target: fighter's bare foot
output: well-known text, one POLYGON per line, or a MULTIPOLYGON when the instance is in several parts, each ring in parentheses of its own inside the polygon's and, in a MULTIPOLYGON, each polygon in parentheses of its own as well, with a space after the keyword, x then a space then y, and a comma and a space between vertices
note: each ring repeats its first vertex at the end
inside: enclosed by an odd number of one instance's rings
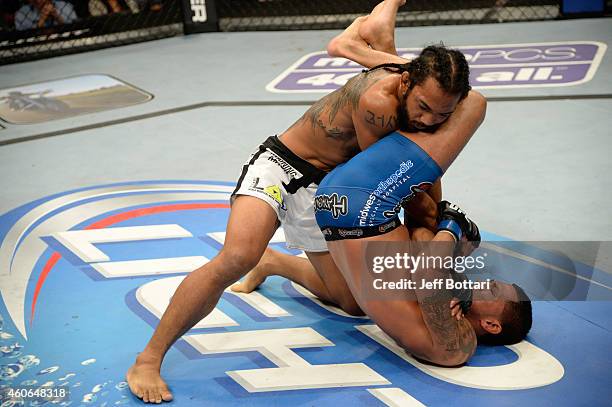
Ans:
POLYGON ((279 265, 280 261, 279 258, 280 254, 274 250, 267 248, 256 266, 240 281, 230 287, 231 290, 235 292, 249 293, 253 291, 264 282, 267 277, 275 274, 275 268, 279 265))
POLYGON ((395 21, 398 8, 405 4, 406 0, 385 0, 376 6, 368 17, 359 27, 359 36, 370 45, 373 49, 384 52, 396 55, 394 39, 395 21))
POLYGON ((160 375, 160 364, 149 361, 139 355, 134 364, 129 369, 126 375, 127 382, 132 393, 146 403, 160 403, 163 401, 171 401, 173 397, 166 384, 160 375))
POLYGON ((230 287, 231 290, 235 292, 249 293, 255 290, 259 285, 263 284, 267 276, 267 275, 263 270, 264 266, 258 265, 253 269, 240 281, 230 287))

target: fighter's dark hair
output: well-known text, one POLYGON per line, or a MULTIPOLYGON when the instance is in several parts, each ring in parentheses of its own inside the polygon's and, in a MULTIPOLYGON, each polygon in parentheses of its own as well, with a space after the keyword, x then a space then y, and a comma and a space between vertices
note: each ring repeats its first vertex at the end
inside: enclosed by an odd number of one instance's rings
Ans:
POLYGON ((443 44, 438 45, 430 45, 423 49, 418 57, 404 64, 383 64, 370 69, 370 71, 381 68, 389 71, 398 73, 407 72, 410 74, 410 89, 417 85, 422 84, 427 78, 432 77, 437 81, 442 89, 446 92, 453 95, 460 95, 460 100, 466 97, 471 89, 469 82, 469 67, 465 56, 458 50, 446 48, 443 44))
POLYGON ((482 344, 491 345, 508 345, 517 343, 523 340, 531 328, 532 324, 532 311, 531 302, 529 298, 522 288, 515 284, 513 284, 518 297, 518 302, 512 301, 507 301, 503 311, 501 320, 502 329, 499 334, 492 334, 488 333, 479 337, 478 342, 482 344))

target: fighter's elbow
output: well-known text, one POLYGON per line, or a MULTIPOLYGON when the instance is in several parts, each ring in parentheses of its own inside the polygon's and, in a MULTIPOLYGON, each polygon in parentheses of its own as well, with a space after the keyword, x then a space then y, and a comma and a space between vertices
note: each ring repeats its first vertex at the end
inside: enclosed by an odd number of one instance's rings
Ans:
POLYGON ((466 343, 462 343, 459 349, 453 346, 435 346, 432 348, 422 350, 420 354, 414 354, 419 358, 433 364, 446 367, 458 367, 464 365, 473 355, 476 349, 477 344, 475 340, 466 343))
POLYGON ((473 90, 469 92, 468 98, 472 107, 473 111, 479 116, 481 122, 483 121, 486 115, 487 105, 487 100, 485 96, 480 93, 473 90))
POLYGON ((467 354, 462 352, 443 352, 439 353, 435 352, 422 357, 421 358, 431 363, 439 366, 448 367, 459 367, 465 364, 471 357, 471 353, 467 354))
POLYGON ((482 120, 486 115, 487 105, 487 101, 486 97, 485 97, 479 93, 478 94, 478 108, 481 113, 482 120))
POLYGON ((439 364, 446 367, 458 367, 465 364, 471 357, 471 353, 469 354, 461 352, 457 352, 451 355, 446 355, 446 357, 441 359, 439 364))

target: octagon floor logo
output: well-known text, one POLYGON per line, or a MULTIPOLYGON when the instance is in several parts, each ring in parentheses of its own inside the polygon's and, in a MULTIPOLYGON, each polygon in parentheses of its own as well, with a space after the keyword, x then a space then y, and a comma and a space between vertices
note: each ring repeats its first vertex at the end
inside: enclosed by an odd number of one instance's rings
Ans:
MULTIPOLYGON (((61 400, 58 405, 82 404, 109 405, 142 404, 127 390, 124 374, 153 332, 178 285, 185 275, 214 257, 223 244, 231 194, 235 184, 210 181, 148 181, 90 187, 50 196, 16 208, 0 217, 0 279, 2 327, 0 334, 1 387, 54 385, 70 389, 70 399, 61 400)), ((216 309, 192 328, 168 353, 161 371, 175 395, 175 405, 289 405, 314 404, 323 406, 380 404, 403 405, 437 404, 444 401, 488 405, 502 397, 513 403, 528 404, 540 395, 563 403, 577 396, 581 400, 599 397, 596 391, 579 392, 575 389, 588 388, 589 378, 571 348, 558 349, 554 337, 542 336, 536 345, 529 340, 510 347, 480 348, 468 365, 458 369, 448 369, 422 364, 405 353, 369 319, 351 317, 318 301, 308 291, 279 277, 272 277, 255 293, 245 295, 226 291, 216 309), (568 366, 576 366, 574 386, 560 385, 568 366)), ((278 250, 298 255, 285 247, 281 230, 270 243, 278 250)), ((4 400, 5 405, 23 405, 26 400, 4 400)), ((32 401, 28 405, 44 405, 44 400, 32 401)))

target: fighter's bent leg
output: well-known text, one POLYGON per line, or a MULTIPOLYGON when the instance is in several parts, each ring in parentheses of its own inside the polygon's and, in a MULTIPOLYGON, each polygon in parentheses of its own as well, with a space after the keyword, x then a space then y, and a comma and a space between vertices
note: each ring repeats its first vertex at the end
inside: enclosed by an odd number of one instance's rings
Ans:
POLYGON ((359 49, 368 48, 368 44, 358 35, 359 28, 368 17, 366 16, 360 16, 355 19, 344 31, 330 41, 327 46, 327 51, 330 56, 341 57, 346 57, 349 53, 349 48, 354 48, 359 49))
POLYGON ((329 252, 348 285, 353 292, 361 292, 361 282, 362 278, 359 274, 364 268, 364 255, 363 253, 364 247, 363 243, 367 241, 410 241, 410 235, 407 228, 402 226, 396 228, 391 231, 381 235, 359 239, 350 239, 331 241, 328 242, 329 252))
POLYGON ((331 298, 330 302, 337 305, 344 311, 350 315, 360 316, 365 314, 357 303, 336 263, 329 252, 306 252, 307 256, 324 283, 328 291, 331 298))
POLYGON ((358 32, 361 38, 371 46, 375 50, 394 55, 397 55, 394 38, 396 15, 399 7, 405 4, 405 0, 385 0, 376 6, 368 17, 359 27, 358 32))
POLYGON ((199 321, 213 310, 225 288, 240 278, 257 264, 276 228, 278 220, 275 212, 265 201, 249 196, 238 196, 233 203, 227 227, 225 244, 219 254, 208 263, 189 274, 179 286, 147 346, 138 356, 135 363, 128 371, 126 376, 131 392, 144 401, 158 403, 171 400, 172 395, 160 375, 161 364, 166 353, 170 346, 199 321))
POLYGON ((244 279, 230 288, 234 291, 247 293, 252 291, 265 281, 268 276, 278 275, 299 284, 307 289, 320 299, 335 305, 351 315, 364 315, 356 303, 342 276, 328 253, 310 252, 306 253, 309 259, 288 255, 268 248, 257 266, 246 275, 244 279))
POLYGON ((360 25, 364 23, 370 17, 359 17, 354 20, 352 24, 339 35, 333 38, 327 45, 327 51, 330 56, 347 58, 362 65, 367 68, 371 68, 384 63, 406 63, 407 60, 396 55, 380 51, 370 48, 366 42, 360 37, 358 32, 360 25))
POLYGON ((259 263, 239 282, 230 287, 234 291, 248 293, 252 291, 265 281, 267 277, 275 275, 281 276, 299 284, 307 289, 319 298, 325 301, 334 302, 327 289, 323 281, 309 260, 301 257, 285 254, 269 248, 267 248, 259 263))

